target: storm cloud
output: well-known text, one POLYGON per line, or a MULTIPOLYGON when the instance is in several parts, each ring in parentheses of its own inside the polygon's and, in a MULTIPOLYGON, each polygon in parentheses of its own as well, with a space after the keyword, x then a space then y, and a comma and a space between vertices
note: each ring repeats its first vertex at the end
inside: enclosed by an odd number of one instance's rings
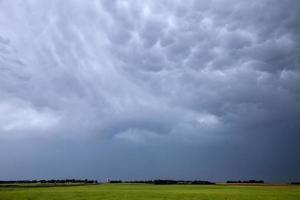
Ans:
POLYGON ((107 177, 130 179, 157 178, 181 178, 218 180, 252 178, 258 178, 273 181, 290 181, 300 179, 300 159, 299 155, 300 125, 300 2, 296 0, 263 0, 240 1, 236 0, 178 1, 165 0, 161 1, 99 0, 88 1, 78 0, 54 1, 21 0, 1 0, 0 6, 0 179, 84 177, 102 179, 107 177))

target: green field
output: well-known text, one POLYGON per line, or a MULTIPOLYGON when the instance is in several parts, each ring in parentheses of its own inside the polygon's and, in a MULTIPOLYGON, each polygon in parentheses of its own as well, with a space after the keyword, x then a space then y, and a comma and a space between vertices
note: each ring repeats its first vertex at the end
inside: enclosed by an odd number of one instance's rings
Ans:
POLYGON ((62 200, 66 199, 71 200, 99 200, 103 199, 114 200, 155 200, 186 200, 225 200, 290 200, 300 200, 300 186, 269 186, 265 185, 261 186, 224 185, 160 185, 138 184, 103 184, 101 185, 97 185, 57 186, 53 187, 53 185, 49 187, 45 184, 42 188, 41 185, 9 185, 11 186, 0 185, 0 200, 42 200, 46 199, 53 200, 62 200))

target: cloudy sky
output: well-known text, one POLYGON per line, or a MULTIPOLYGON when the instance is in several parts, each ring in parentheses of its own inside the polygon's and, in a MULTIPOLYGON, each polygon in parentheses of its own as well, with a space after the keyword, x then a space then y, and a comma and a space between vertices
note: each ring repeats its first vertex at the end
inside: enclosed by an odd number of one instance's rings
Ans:
POLYGON ((220 181, 230 179, 263 179, 269 181, 294 181, 300 178, 300 1, 296 0, 181 0, 63 0, 42 1, 36 0, 0 0, 0 179, 64 178, 121 179, 152 179, 156 178, 197 179, 220 181))

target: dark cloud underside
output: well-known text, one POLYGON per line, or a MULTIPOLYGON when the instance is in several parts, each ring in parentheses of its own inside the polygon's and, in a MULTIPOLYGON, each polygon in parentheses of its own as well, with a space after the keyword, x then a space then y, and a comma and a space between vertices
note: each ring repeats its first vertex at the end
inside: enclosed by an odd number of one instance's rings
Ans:
POLYGON ((17 178, 50 177, 133 178, 199 178, 217 180, 248 178, 261 178, 273 181, 287 181, 300 179, 299 139, 300 97, 300 2, 296 0, 265 0, 239 1, 235 0, 179 1, 119 1, 103 0, 83 1, 79 0, 55 1, 15 1, 1 0, 0 5, 0 163, 0 179, 17 178), (68 171, 73 162, 77 166, 68 171))

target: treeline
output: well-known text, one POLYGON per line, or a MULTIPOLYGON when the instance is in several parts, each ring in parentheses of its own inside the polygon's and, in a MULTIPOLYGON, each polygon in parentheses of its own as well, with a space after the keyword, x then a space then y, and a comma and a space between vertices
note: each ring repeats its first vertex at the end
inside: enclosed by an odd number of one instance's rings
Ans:
POLYGON ((239 180, 237 181, 233 181, 229 180, 229 181, 226 182, 229 183, 264 183, 264 181, 262 180, 249 180, 243 181, 239 180))
POLYGON ((95 184, 99 182, 97 180, 79 179, 54 179, 48 180, 42 179, 40 180, 22 180, 4 181, 0 181, 0 184, 16 184, 33 183, 43 183, 60 184, 80 183, 85 184, 95 184))
POLYGON ((157 179, 155 180, 148 180, 140 181, 142 180, 133 181, 129 181, 115 180, 111 180, 107 182, 110 183, 136 183, 153 184, 161 185, 174 184, 191 184, 204 185, 208 185, 215 184, 214 182, 198 180, 191 181, 183 180, 169 180, 157 179))
POLYGON ((300 185, 300 182, 292 182, 289 184, 294 185, 300 185))

